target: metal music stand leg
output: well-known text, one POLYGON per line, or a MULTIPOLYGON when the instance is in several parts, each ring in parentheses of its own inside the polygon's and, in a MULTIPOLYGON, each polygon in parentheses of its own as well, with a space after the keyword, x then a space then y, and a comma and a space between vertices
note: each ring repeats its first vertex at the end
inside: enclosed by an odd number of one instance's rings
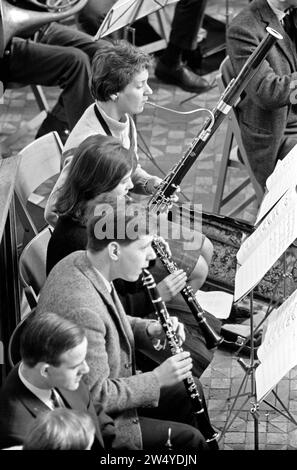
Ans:
MULTIPOLYGON (((256 393, 255 370, 257 366, 254 355, 255 350, 254 345, 254 326, 253 313, 254 315, 253 306, 253 291, 251 291, 250 296, 250 345, 251 343, 250 352, 249 364, 245 363, 242 358, 238 358, 238 362, 244 370, 245 372, 243 379, 232 404, 224 426, 221 432, 221 439, 230 427, 244 406, 250 399, 254 398, 254 401, 251 402, 252 406, 250 412, 254 420, 254 449, 258 450, 259 443, 258 430, 258 406, 256 402, 256 393), (246 398, 234 415, 230 421, 230 419, 238 399, 246 395, 246 398), (245 392, 246 387, 248 383, 250 379, 250 392, 245 392), (244 393, 241 393, 243 389, 244 393)), ((228 400, 230 400, 234 397, 229 397, 228 400)))
MULTIPOLYGON (((255 348, 254 343, 255 332, 260 326, 266 320, 273 310, 272 304, 273 296, 272 298, 266 314, 264 318, 254 331, 253 310, 253 291, 250 292, 250 328, 251 332, 249 340, 251 344, 250 353, 250 359, 249 364, 245 363, 242 358, 238 358, 238 362, 244 370, 245 374, 236 396, 227 398, 228 400, 235 399, 229 411, 223 430, 221 432, 221 438, 230 427, 241 410, 250 398, 255 398, 250 411, 254 421, 254 449, 259 450, 259 405, 256 400, 256 389, 255 370, 257 366, 254 355, 255 348), (230 422, 230 418, 238 398, 244 396, 248 396, 240 408, 233 417, 230 422), (251 378, 251 391, 247 393, 241 393, 243 386, 245 387, 248 382, 249 378, 251 378)), ((295 425, 297 425, 297 421, 275 391, 271 390, 276 400, 280 403, 282 410, 265 400, 263 402, 295 425)), ((292 279, 297 283, 297 279, 292 273, 296 270, 296 259, 291 273, 287 273, 287 262, 286 251, 283 256, 283 297, 286 298, 288 289, 286 284, 287 278, 292 279)))

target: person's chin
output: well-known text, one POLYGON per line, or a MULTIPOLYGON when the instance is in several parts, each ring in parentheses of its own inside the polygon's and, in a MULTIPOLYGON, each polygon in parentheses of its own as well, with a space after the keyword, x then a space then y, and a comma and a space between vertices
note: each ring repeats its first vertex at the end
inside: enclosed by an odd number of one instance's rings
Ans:
POLYGON ((72 384, 71 385, 69 388, 69 390, 74 391, 78 389, 79 388, 80 380, 72 384))
POLYGON ((133 114, 139 114, 143 112, 144 108, 144 105, 145 104, 141 105, 136 109, 135 109, 133 114))
POLYGON ((125 280, 129 282, 136 282, 139 278, 139 277, 142 272, 141 270, 139 273, 132 274, 127 276, 125 280))

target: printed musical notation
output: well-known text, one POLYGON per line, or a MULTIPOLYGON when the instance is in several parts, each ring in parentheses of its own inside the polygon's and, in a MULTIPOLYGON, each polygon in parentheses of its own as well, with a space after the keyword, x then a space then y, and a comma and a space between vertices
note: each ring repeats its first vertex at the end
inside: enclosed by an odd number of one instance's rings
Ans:
POLYGON ((262 278, 278 259, 297 237, 297 194, 295 186, 285 194, 266 217, 258 228, 245 240, 237 254, 237 259, 239 266, 235 279, 235 285, 234 300, 237 301, 242 298, 259 283, 262 278))
POLYGON ((267 321, 267 327, 261 345, 258 350, 258 356, 260 363, 255 372, 257 402, 261 401, 291 369, 297 365, 297 291, 296 291, 277 309, 272 311, 267 321))
POLYGON ((263 200, 259 209, 255 223, 256 226, 286 192, 288 189, 297 184, 297 144, 287 155, 284 159, 278 162, 273 172, 266 181, 267 192, 264 196, 263 200))

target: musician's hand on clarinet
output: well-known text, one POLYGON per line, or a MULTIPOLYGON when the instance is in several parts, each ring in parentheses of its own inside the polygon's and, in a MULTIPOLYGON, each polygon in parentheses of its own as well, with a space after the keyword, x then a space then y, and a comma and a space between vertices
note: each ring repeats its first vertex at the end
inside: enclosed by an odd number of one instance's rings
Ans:
MULTIPOLYGON (((171 205, 168 206, 168 208, 172 207, 173 203, 174 203, 178 202, 179 198, 179 194, 181 190, 180 191, 180 186, 176 186, 175 189, 174 193, 170 196, 171 205)), ((154 189, 156 192, 160 184, 163 180, 159 179, 159 181, 156 181, 154 185, 154 189)))
POLYGON ((188 351, 183 351, 167 359, 161 365, 154 369, 155 373, 157 373, 158 377, 161 387, 166 386, 166 387, 174 385, 189 377, 192 366, 192 360, 188 351))
POLYGON ((175 333, 178 341, 178 346, 181 346, 185 340, 186 335, 185 334, 184 326, 183 324, 179 322, 178 318, 174 316, 170 316, 168 320, 172 327, 172 329, 175 333))
POLYGON ((170 199, 172 203, 177 203, 179 199, 179 195, 180 191, 181 191, 180 186, 176 186, 175 192, 170 196, 170 199))
POLYGON ((170 301, 174 297, 185 287, 187 279, 187 275, 184 271, 180 269, 173 273, 172 273, 158 283, 157 287, 159 291, 160 295, 165 302, 170 301))
MULTIPOLYGON (((166 338, 162 325, 157 321, 150 321, 147 327, 147 333, 148 335, 152 340, 153 338, 163 340, 166 338)), ((178 345, 181 346, 181 345, 185 340, 185 336, 184 325, 178 321, 178 319, 179 318, 170 316, 168 320, 169 321, 173 331, 176 333, 178 341, 178 345)))

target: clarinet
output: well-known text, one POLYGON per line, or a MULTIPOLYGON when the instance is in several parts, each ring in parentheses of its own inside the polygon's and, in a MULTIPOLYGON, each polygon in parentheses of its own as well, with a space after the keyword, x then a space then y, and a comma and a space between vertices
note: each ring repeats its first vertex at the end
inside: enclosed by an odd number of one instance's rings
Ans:
MULTIPOLYGON (((179 345, 176 334, 171 325, 168 312, 164 302, 160 296, 153 277, 147 269, 143 269, 143 285, 147 288, 151 300, 155 308, 155 312, 166 336, 170 349, 172 355, 176 355, 184 350, 179 345)), ((205 412, 200 394, 194 380, 194 379, 191 373, 190 376, 183 380, 187 393, 191 401, 194 413, 196 417, 199 429, 210 447, 214 449, 218 449, 217 440, 219 436, 219 433, 215 431, 212 427, 208 417, 205 412)))
POLYGON ((170 171, 160 184, 157 189, 148 202, 148 207, 155 212, 163 212, 169 209, 172 204, 171 197, 181 182, 184 177, 188 172, 207 143, 232 108, 237 102, 241 94, 249 82, 255 74, 271 48, 276 41, 283 38, 281 34, 268 26, 266 29, 268 33, 251 55, 244 65, 236 79, 233 78, 220 98, 217 105, 212 111, 213 119, 208 118, 205 122, 202 129, 199 134, 192 142, 189 148, 185 154, 180 160, 170 171))
MULTIPOLYGON (((217 346, 224 341, 224 338, 216 333, 209 324, 206 319, 204 311, 198 302, 195 295, 191 285, 188 282, 185 287, 180 292, 191 311, 193 315, 200 327, 205 339, 207 348, 211 349, 217 346)), ((157 255, 168 272, 169 273, 173 273, 177 271, 178 267, 174 260, 170 256, 166 250, 164 244, 159 237, 154 237, 152 242, 152 246, 157 255)))

